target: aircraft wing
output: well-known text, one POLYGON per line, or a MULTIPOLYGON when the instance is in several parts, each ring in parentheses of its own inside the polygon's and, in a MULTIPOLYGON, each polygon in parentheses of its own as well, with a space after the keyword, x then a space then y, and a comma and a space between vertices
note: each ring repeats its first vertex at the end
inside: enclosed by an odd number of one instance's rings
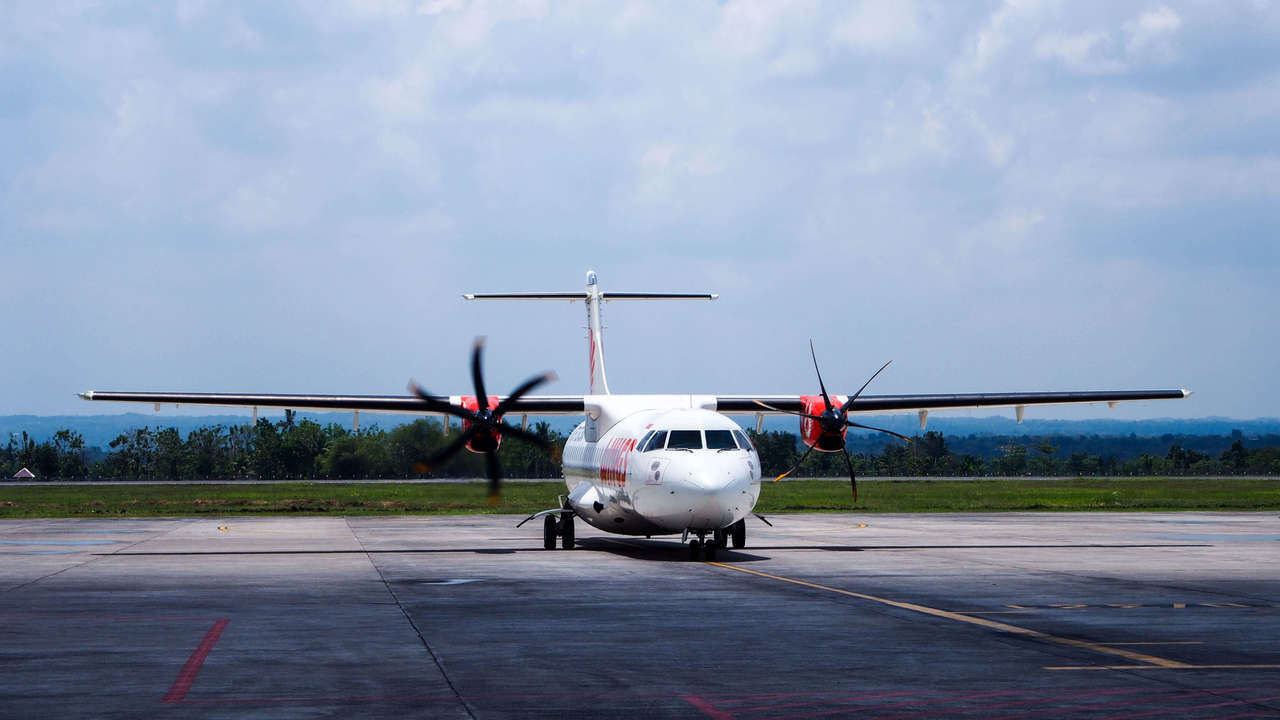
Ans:
MULTIPOLYGON (((1037 405, 1086 404, 1184 398, 1192 393, 1184 389, 1165 390, 1042 392, 947 394, 863 395, 857 398, 849 410, 850 414, 906 412, 994 407, 1023 407, 1037 405)), ((788 414, 803 411, 801 395, 756 396, 740 395, 716 396, 716 410, 723 413, 769 413, 775 412, 759 404, 763 403, 788 414)), ((839 405, 848 397, 841 395, 839 400, 833 395, 831 399, 839 405)))
MULTIPOLYGON (((90 391, 79 394, 83 399, 93 401, 129 402, 159 405, 187 405, 396 413, 405 414, 435 414, 417 396, 198 393, 120 392, 90 391)), ((907 412, 994 407, 1104 403, 1183 398, 1191 395, 1190 390, 1167 390, 1095 391, 950 394, 866 395, 856 398, 849 414, 907 412)), ((724 413, 795 413, 803 410, 802 395, 722 395, 715 397, 715 410, 724 413)), ((583 414, 587 409, 584 395, 523 396, 510 408, 508 414, 557 415, 583 414)), ((432 396, 435 400, 461 406, 461 396, 432 396)), ((843 403, 847 396, 832 395, 833 402, 843 403)))
MULTIPOLYGON (((417 396, 269 394, 191 393, 121 392, 88 391, 79 395, 82 399, 94 401, 129 402, 163 405, 191 405, 262 408, 266 407, 302 410, 353 411, 411 414, 416 413, 431 414, 437 412, 426 407, 417 396)), ((539 415, 580 414, 584 413, 584 397, 579 395, 569 396, 526 396, 516 401, 507 414, 534 414, 539 415)), ((438 401, 460 406, 461 396, 433 396, 438 401)), ((498 396, 500 402, 506 396, 498 396)))

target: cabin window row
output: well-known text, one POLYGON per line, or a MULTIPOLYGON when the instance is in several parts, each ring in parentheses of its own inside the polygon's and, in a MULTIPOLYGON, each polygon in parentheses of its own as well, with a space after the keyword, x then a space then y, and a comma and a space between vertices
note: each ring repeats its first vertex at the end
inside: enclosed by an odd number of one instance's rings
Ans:
POLYGON ((652 430, 645 434, 637 445, 638 452, 646 452, 663 449, 674 449, 697 450, 701 449, 720 450, 752 450, 751 444, 743 432, 738 430, 707 429, 709 430, 652 430))

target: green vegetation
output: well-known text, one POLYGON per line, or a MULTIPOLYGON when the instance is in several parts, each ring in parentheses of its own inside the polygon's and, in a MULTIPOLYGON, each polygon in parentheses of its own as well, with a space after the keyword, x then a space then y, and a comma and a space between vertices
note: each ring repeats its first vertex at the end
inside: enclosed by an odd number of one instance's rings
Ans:
MULTIPOLYGON (((450 441, 437 420, 422 419, 384 431, 376 426, 354 431, 336 423, 323 426, 288 412, 280 422, 260 418, 255 425, 220 425, 192 430, 184 437, 176 428, 140 428, 118 435, 106 450, 87 447, 81 434, 63 428, 47 441, 37 442, 24 434, 0 448, 0 478, 7 478, 23 466, 31 469, 38 478, 196 480, 219 479, 336 479, 448 477, 471 478, 484 476, 482 456, 464 452, 427 474, 421 463, 450 441)), ((1251 448, 1238 431, 1231 436, 1097 437, 1055 436, 1051 437, 945 436, 932 430, 907 443, 851 435, 847 443, 859 476, 1059 476, 1280 475, 1280 436, 1250 438, 1251 448)), ((566 437, 542 421, 530 428, 555 448, 548 453, 515 439, 503 443, 499 455, 507 477, 555 478, 560 476, 559 458, 566 437)), ((766 477, 781 474, 800 458, 802 448, 792 432, 751 433, 766 477)), ((840 477, 847 473, 840 454, 811 453, 795 476, 840 477)))
MULTIPOLYGON (((559 481, 508 483, 499 505, 487 506, 484 483, 403 483, 369 484, 287 483, 263 485, 160 485, 0 486, 0 517, 104 517, 278 515, 407 515, 472 513, 525 514, 552 507, 566 486, 559 481)), ((847 480, 806 480, 764 484, 757 511, 765 515, 792 512, 952 512, 1140 510, 1280 510, 1280 479, 1137 478, 1118 480, 1088 479, 1063 480, 999 479, 975 481, 876 481, 861 483, 859 503, 852 504, 847 480)))
POLYGON ((1280 510, 1280 479, 1235 478, 1147 477, 1119 479, 1085 478, 1054 480, 1007 478, 967 481, 945 480, 882 480, 859 483, 859 502, 853 506, 848 482, 817 480, 765 484, 757 512, 975 512, 1030 511, 1153 510, 1280 510))

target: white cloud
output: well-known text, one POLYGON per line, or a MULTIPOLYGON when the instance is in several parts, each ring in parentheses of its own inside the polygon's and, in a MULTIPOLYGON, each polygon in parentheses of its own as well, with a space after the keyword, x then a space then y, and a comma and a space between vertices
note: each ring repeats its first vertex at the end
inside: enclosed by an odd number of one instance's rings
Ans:
POLYGON ((1169 38, 1182 26, 1182 20, 1178 14, 1166 6, 1162 6, 1154 10, 1144 13, 1137 18, 1124 23, 1124 30, 1127 37, 1126 48, 1131 55, 1146 52, 1152 53, 1165 60, 1173 54, 1169 38))
POLYGON ((875 54, 896 55, 911 54, 918 50, 924 39, 925 33, 919 22, 917 6, 910 0, 863 0, 844 18, 838 22, 832 30, 832 37, 835 43, 859 51, 875 54))
POLYGON ((719 14, 719 21, 712 37, 712 45, 721 52, 734 57, 748 57, 760 54, 774 47, 784 33, 810 16, 817 9, 813 0, 732 0, 723 5, 719 14))
MULTIPOLYGON (((733 283, 755 327, 806 338, 805 299, 787 291, 818 266, 829 276, 855 278, 850 307, 879 303, 894 308, 885 318, 857 315, 859 334, 879 350, 928 353, 922 339, 996 356, 1057 345, 1052 331, 1022 326, 1040 312, 1089 331, 1088 342, 1114 348, 1142 335, 1134 325, 1160 319, 1150 308, 1181 307, 1200 318, 1196 296, 1150 277, 1194 277, 1199 265, 1221 262, 1202 294, 1250 296, 1239 323, 1265 326, 1267 308, 1280 304, 1266 232, 1280 221, 1280 160, 1275 153, 1280 70, 1280 22, 1230 23, 1194 4, 1129 7, 1106 2, 1006 3, 980 11, 949 3, 731 2, 682 6, 418 0, 355 3, 345 8, 203 5, 193 1, 175 10, 103 21, 91 7, 83 18, 25 5, 0 32, 0 47, 33 71, 1 76, 0 239, 20 246, 24 268, 115 267, 121 257, 156 257, 154 272, 228 258, 198 290, 173 284, 151 294, 191 308, 214 333, 274 334, 222 309, 228 298, 251 297, 298 256, 317 288, 292 283, 265 302, 304 292, 315 332, 288 334, 303 355, 321 356, 332 334, 369 347, 396 335, 394 312, 360 327, 360 312, 328 300, 332 284, 361 288, 363 307, 432 307, 455 291, 523 287, 531 275, 570 285, 581 280, 565 256, 596 264, 616 288, 659 275, 667 287, 702 286, 711 271, 733 283), (1140 72, 1175 49, 1186 74, 1140 72), (1118 330, 1094 318, 1109 302, 1125 310, 1118 330), (1102 299, 1073 276, 1114 280, 1102 299), (234 44, 237 23, 248 30, 249 53, 234 44), (939 325, 937 309, 964 308, 939 325)), ((476 329, 536 344, 552 363, 559 346, 500 316, 445 307, 437 335, 461 338, 459 358, 476 329)), ((407 338, 392 351, 350 360, 342 372, 394 376, 396 392, 409 363, 437 364, 438 347, 407 338)), ((63 301, 125 314, 138 298, 70 285, 63 301)), ((184 358, 194 378, 243 364, 210 344, 205 357, 184 358)), ((975 386, 1008 387, 999 374, 1022 366, 975 361, 964 368, 975 386)), ((36 408, 55 392, 9 383, 0 389, 16 410, 36 408)), ((74 345, 41 337, 38 317, 15 332, 44 344, 42 358, 76 358, 74 345)), ((318 364, 297 369, 307 389, 357 390, 318 364)), ((676 379, 695 390, 723 379, 690 363, 676 379)), ((1181 358, 1129 357, 1180 380, 1181 358)), ((1240 343, 1250 357, 1274 357, 1276 341, 1253 337, 1240 343)), ((134 348, 162 342, 140 323, 123 342, 134 348)), ((1227 402, 1216 412, 1256 412, 1256 393, 1227 402)), ((1243 367, 1240 387, 1269 387, 1262 371, 1243 367)), ((494 355, 495 373, 528 374, 494 355)), ((743 340, 725 332, 714 339, 735 352, 743 340)), ((252 376, 227 376, 226 384, 263 386, 252 376)), ((778 364, 760 363, 749 371, 785 375, 778 364)), ((1038 357, 1048 375, 1073 370, 1038 357)))
POLYGON ((1123 72, 1126 68, 1125 63, 1108 56, 1111 52, 1112 46, 1111 39, 1107 33, 1097 30, 1071 35, 1055 32, 1041 37, 1036 41, 1035 52, 1037 58, 1047 60, 1056 60, 1072 71, 1087 74, 1109 74, 1123 72))
POLYGON ((817 73, 821 68, 821 61, 818 55, 814 50, 808 48, 788 51, 771 61, 767 68, 767 74, 771 77, 783 79, 808 77, 817 73))
POLYGON ((669 166, 676 149, 674 145, 666 143, 651 146, 645 152, 640 161, 640 165, 645 168, 650 169, 664 170, 669 166))

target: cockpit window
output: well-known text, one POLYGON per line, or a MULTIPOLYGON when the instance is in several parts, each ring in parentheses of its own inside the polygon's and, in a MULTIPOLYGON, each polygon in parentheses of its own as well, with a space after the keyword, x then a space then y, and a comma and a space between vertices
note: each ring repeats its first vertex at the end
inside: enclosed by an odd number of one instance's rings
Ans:
POLYGON ((653 431, 651 435, 640 447, 640 452, 647 452, 651 450, 655 450, 662 449, 666 442, 667 431, 653 431))
POLYGON ((752 447, 748 438, 741 430, 733 430, 733 435, 738 442, 739 447, 745 450, 751 450, 752 447))
POLYGON ((671 430, 669 434, 669 439, 667 445, 668 449, 703 449, 702 434, 701 430, 671 430))
POLYGON ((733 450, 737 449, 732 433, 728 430, 715 430, 709 429, 705 431, 707 449, 715 450, 733 450))

